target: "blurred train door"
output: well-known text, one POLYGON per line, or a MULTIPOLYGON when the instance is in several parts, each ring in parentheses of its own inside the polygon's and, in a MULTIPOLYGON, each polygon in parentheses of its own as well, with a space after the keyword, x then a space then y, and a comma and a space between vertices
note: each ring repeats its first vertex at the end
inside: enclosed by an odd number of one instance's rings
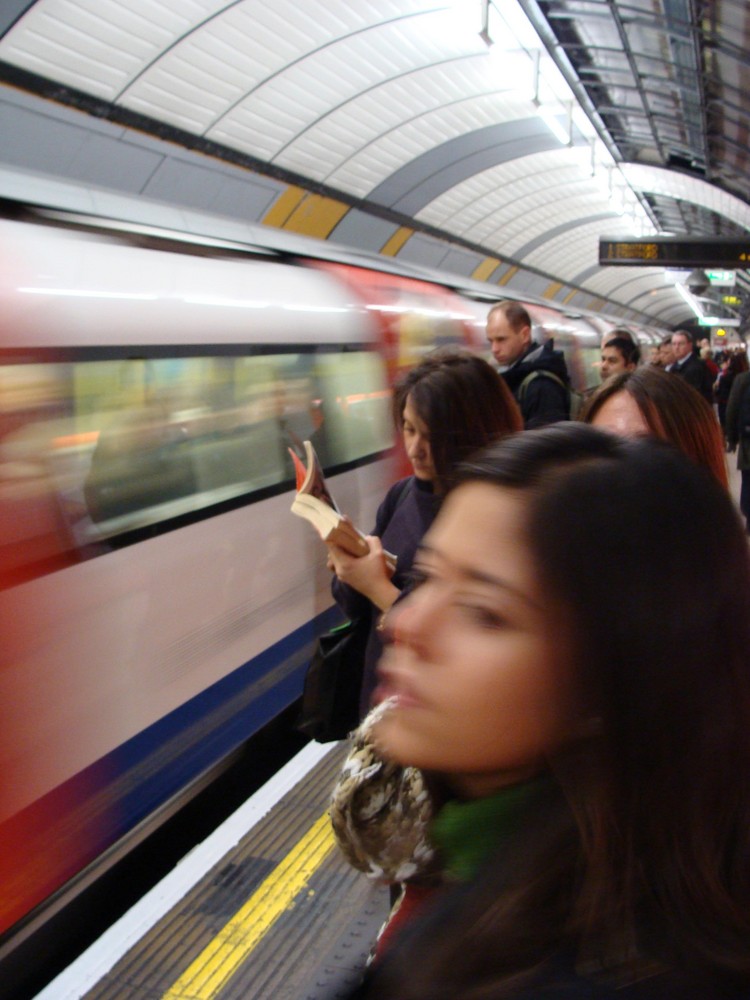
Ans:
MULTIPOLYGON (((460 297, 448 289, 430 282, 333 262, 315 261, 310 265, 333 274, 347 286, 361 306, 375 321, 388 378, 391 388, 400 375, 414 366, 432 349, 450 344, 462 345, 477 351, 476 318, 460 297)), ((399 440, 397 440, 397 476, 405 476, 412 472, 399 440)))

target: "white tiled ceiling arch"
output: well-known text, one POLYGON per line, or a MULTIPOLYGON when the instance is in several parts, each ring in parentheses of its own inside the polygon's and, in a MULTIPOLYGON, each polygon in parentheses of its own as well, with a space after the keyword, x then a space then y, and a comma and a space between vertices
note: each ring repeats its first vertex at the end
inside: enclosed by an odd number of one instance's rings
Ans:
POLYGON ((638 299, 654 314, 690 315, 684 300, 663 273, 644 268, 624 274, 596 267, 599 235, 626 237, 655 231, 639 193, 650 192, 695 202, 750 229, 750 207, 744 201, 686 175, 641 164, 616 164, 588 119, 577 114, 568 145, 556 139, 541 112, 570 127, 563 101, 572 96, 521 9, 536 6, 516 0, 493 0, 489 7, 491 48, 480 37, 482 0, 35 0, 0 39, 0 60, 302 177, 352 198, 366 200, 460 239, 486 253, 530 267, 623 304, 638 299), (543 69, 542 88, 534 101, 535 49, 543 69))

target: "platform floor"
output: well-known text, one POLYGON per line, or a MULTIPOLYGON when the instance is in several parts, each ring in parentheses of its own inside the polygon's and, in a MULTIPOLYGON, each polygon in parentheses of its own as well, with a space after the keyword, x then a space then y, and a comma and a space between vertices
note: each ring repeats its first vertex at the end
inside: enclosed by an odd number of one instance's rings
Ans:
POLYGON ((322 747, 312 743, 247 803, 83 956, 37 996, 37 1000, 281 1000, 333 1000, 346 994, 361 976, 369 951, 388 911, 388 891, 351 869, 339 854, 332 836, 326 807, 348 744, 343 743, 322 747))

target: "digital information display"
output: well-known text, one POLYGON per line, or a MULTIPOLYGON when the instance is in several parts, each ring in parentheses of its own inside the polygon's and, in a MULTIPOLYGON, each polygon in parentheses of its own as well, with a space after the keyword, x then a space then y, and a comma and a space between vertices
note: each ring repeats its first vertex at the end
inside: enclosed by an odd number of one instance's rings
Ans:
POLYGON ((750 269, 750 238, 744 239, 722 238, 653 237, 646 239, 615 239, 599 238, 599 265, 620 265, 641 266, 656 265, 664 267, 718 267, 736 269, 750 269))

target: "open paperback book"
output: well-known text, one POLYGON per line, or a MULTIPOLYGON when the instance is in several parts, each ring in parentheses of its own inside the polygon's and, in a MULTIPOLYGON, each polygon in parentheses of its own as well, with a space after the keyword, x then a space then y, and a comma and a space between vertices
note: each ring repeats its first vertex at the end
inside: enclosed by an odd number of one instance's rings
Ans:
MULTIPOLYGON (((306 457, 305 465, 292 449, 288 449, 294 464, 296 475, 296 494, 291 507, 292 512, 310 522, 316 529, 323 540, 337 545, 353 556, 361 556, 369 552, 369 546, 365 537, 340 511, 330 492, 321 466, 312 444, 306 439, 303 443, 306 457)), ((386 552, 385 557, 391 569, 395 569, 396 556, 386 552)))

